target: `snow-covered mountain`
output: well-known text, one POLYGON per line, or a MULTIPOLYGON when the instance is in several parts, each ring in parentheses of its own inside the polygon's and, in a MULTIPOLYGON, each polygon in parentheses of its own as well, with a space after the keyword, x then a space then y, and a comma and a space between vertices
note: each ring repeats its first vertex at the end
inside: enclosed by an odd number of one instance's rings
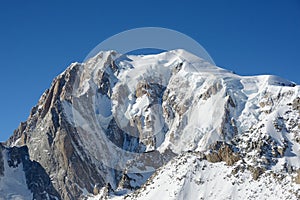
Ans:
POLYGON ((37 198, 78 199, 153 199, 158 198, 166 199, 300 199, 300 87, 294 83, 275 76, 241 76, 213 65, 183 50, 174 50, 155 55, 121 55, 113 51, 101 52, 84 63, 73 63, 61 74, 55 78, 49 90, 44 93, 36 106, 32 110, 27 121, 21 124, 2 149, 2 164, 0 164, 0 190, 4 197, 15 194, 25 198, 29 193, 37 198), (42 187, 47 183, 50 189, 36 192, 32 190, 24 167, 26 162, 35 162, 45 171, 42 187), (8 152, 12 149, 19 149, 28 148, 27 161, 21 159, 16 169, 8 166, 8 152), (14 194, 7 185, 12 184, 15 179, 19 183, 26 182, 28 190, 19 189, 14 194), (14 178, 9 178, 12 169, 19 172, 14 178))

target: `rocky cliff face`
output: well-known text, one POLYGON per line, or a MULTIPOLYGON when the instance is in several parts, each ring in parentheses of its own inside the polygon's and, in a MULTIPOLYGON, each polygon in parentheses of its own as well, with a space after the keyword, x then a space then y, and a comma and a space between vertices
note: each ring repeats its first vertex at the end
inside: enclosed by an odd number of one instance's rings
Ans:
POLYGON ((61 195, 61 199, 78 199, 86 191, 92 191, 95 184, 105 185, 104 180, 105 174, 108 173, 105 169, 101 169, 102 166, 95 166, 90 157, 83 151, 78 137, 76 128, 69 124, 63 112, 62 101, 67 101, 72 91, 68 91, 79 65, 75 64, 64 73, 54 80, 49 90, 44 93, 37 106, 33 108, 27 122, 21 124, 19 128, 15 132, 8 142, 9 146, 19 146, 26 145, 29 149, 29 153, 32 159, 36 161, 42 165, 46 172, 50 177, 54 186, 61 195))
MULTIPOLYGON (((42 185, 50 181, 52 189, 45 189, 47 195, 63 199, 80 199, 95 193, 102 197, 125 194, 134 191, 143 194, 139 188, 157 176, 157 168, 168 169, 164 167, 169 161, 178 162, 180 156, 193 153, 201 158, 200 165, 209 161, 217 166, 224 161, 232 172, 241 176, 249 171, 255 181, 267 173, 279 174, 297 182, 297 172, 300 168, 299 103, 300 88, 293 83, 274 76, 242 77, 212 65, 183 50, 176 50, 156 55, 140 56, 120 55, 113 51, 101 52, 83 64, 75 63, 70 66, 52 82, 51 88, 43 94, 38 103, 32 110, 27 121, 21 124, 6 144, 8 151, 22 151, 27 147, 30 160, 40 167, 42 185)), ((179 162, 185 170, 186 162, 179 162)), ((175 200, 181 197, 174 195, 175 200)))

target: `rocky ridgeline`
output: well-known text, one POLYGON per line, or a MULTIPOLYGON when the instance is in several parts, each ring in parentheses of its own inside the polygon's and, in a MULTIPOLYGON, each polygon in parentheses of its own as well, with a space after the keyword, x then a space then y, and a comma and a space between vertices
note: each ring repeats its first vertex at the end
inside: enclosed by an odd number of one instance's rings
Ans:
POLYGON ((99 173, 101 166, 96 167, 89 157, 82 149, 77 133, 76 128, 71 126, 64 115, 62 107, 62 101, 69 101, 73 82, 80 65, 76 64, 67 69, 65 73, 57 77, 53 82, 49 90, 44 93, 39 101, 38 105, 33 108, 27 121, 21 124, 19 128, 14 133, 7 143, 7 145, 12 146, 16 145, 18 146, 27 145, 31 159, 40 164, 50 178, 54 186, 60 195, 62 199, 78 199, 82 195, 84 187, 89 191, 93 191, 93 186, 97 184, 105 185, 103 177, 106 171, 99 173))

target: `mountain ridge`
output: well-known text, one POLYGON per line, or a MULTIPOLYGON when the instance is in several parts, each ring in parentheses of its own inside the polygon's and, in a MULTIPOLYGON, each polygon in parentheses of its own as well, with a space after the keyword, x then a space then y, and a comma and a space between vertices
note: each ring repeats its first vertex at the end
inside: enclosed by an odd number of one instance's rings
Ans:
MULTIPOLYGON (((84 63, 73 63, 62 73, 54 79, 51 86, 41 97, 37 105, 33 108, 27 121, 22 123, 6 143, 10 147, 27 145, 30 158, 42 166, 62 199, 71 199, 86 198, 88 194, 105 192, 100 198, 113 198, 117 194, 139 192, 151 175, 155 174, 157 169, 161 169, 165 172, 169 162, 175 162, 179 155, 194 151, 200 158, 200 165, 207 160, 211 163, 225 162, 233 172, 238 168, 251 172, 255 182, 264 172, 284 173, 288 177, 299 176, 300 162, 299 123, 300 101, 299 93, 300 87, 294 83, 272 75, 244 77, 215 66, 183 50, 176 50, 155 55, 121 55, 114 51, 101 52, 84 63)), ((298 181, 294 178, 288 178, 290 184, 298 181)), ((187 166, 182 162, 182 169, 187 166)))

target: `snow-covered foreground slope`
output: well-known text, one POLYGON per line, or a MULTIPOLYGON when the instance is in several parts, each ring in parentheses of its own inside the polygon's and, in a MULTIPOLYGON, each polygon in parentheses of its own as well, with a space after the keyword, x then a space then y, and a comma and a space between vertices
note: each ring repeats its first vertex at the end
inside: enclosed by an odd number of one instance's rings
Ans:
POLYGON ((174 50, 155 55, 121 55, 113 51, 101 52, 84 63, 74 63, 54 80, 50 89, 43 94, 37 106, 33 108, 28 120, 19 127, 7 143, 11 146, 28 145, 30 157, 41 164, 51 179, 54 187, 63 199, 78 199, 97 194, 111 198, 143 198, 149 199, 163 195, 167 199, 193 199, 191 195, 213 199, 213 195, 222 194, 224 198, 263 197, 258 195, 269 195, 280 198, 281 197, 267 188, 289 189, 283 197, 299 198, 296 183, 300 183, 300 115, 300 87, 291 82, 275 76, 266 75, 249 77, 241 76, 213 65, 183 50, 174 50), (231 177, 223 179, 228 174, 235 173, 231 177))
MULTIPOLYGON (((151 200, 159 198, 159 199, 178 200, 192 200, 196 199, 211 200, 217 200, 262 199, 299 199, 300 185, 293 183, 290 177, 284 175, 274 178, 274 175, 270 173, 264 173, 258 180, 254 180, 251 172, 248 170, 241 172, 234 173, 234 166, 228 166, 224 163, 212 163, 200 158, 199 154, 193 153, 187 153, 177 157, 159 170, 142 186, 142 188, 127 196, 113 196, 109 198, 114 200, 129 199, 134 199, 151 200)), ((101 199, 104 197, 100 194, 97 196, 90 199, 101 199)))

